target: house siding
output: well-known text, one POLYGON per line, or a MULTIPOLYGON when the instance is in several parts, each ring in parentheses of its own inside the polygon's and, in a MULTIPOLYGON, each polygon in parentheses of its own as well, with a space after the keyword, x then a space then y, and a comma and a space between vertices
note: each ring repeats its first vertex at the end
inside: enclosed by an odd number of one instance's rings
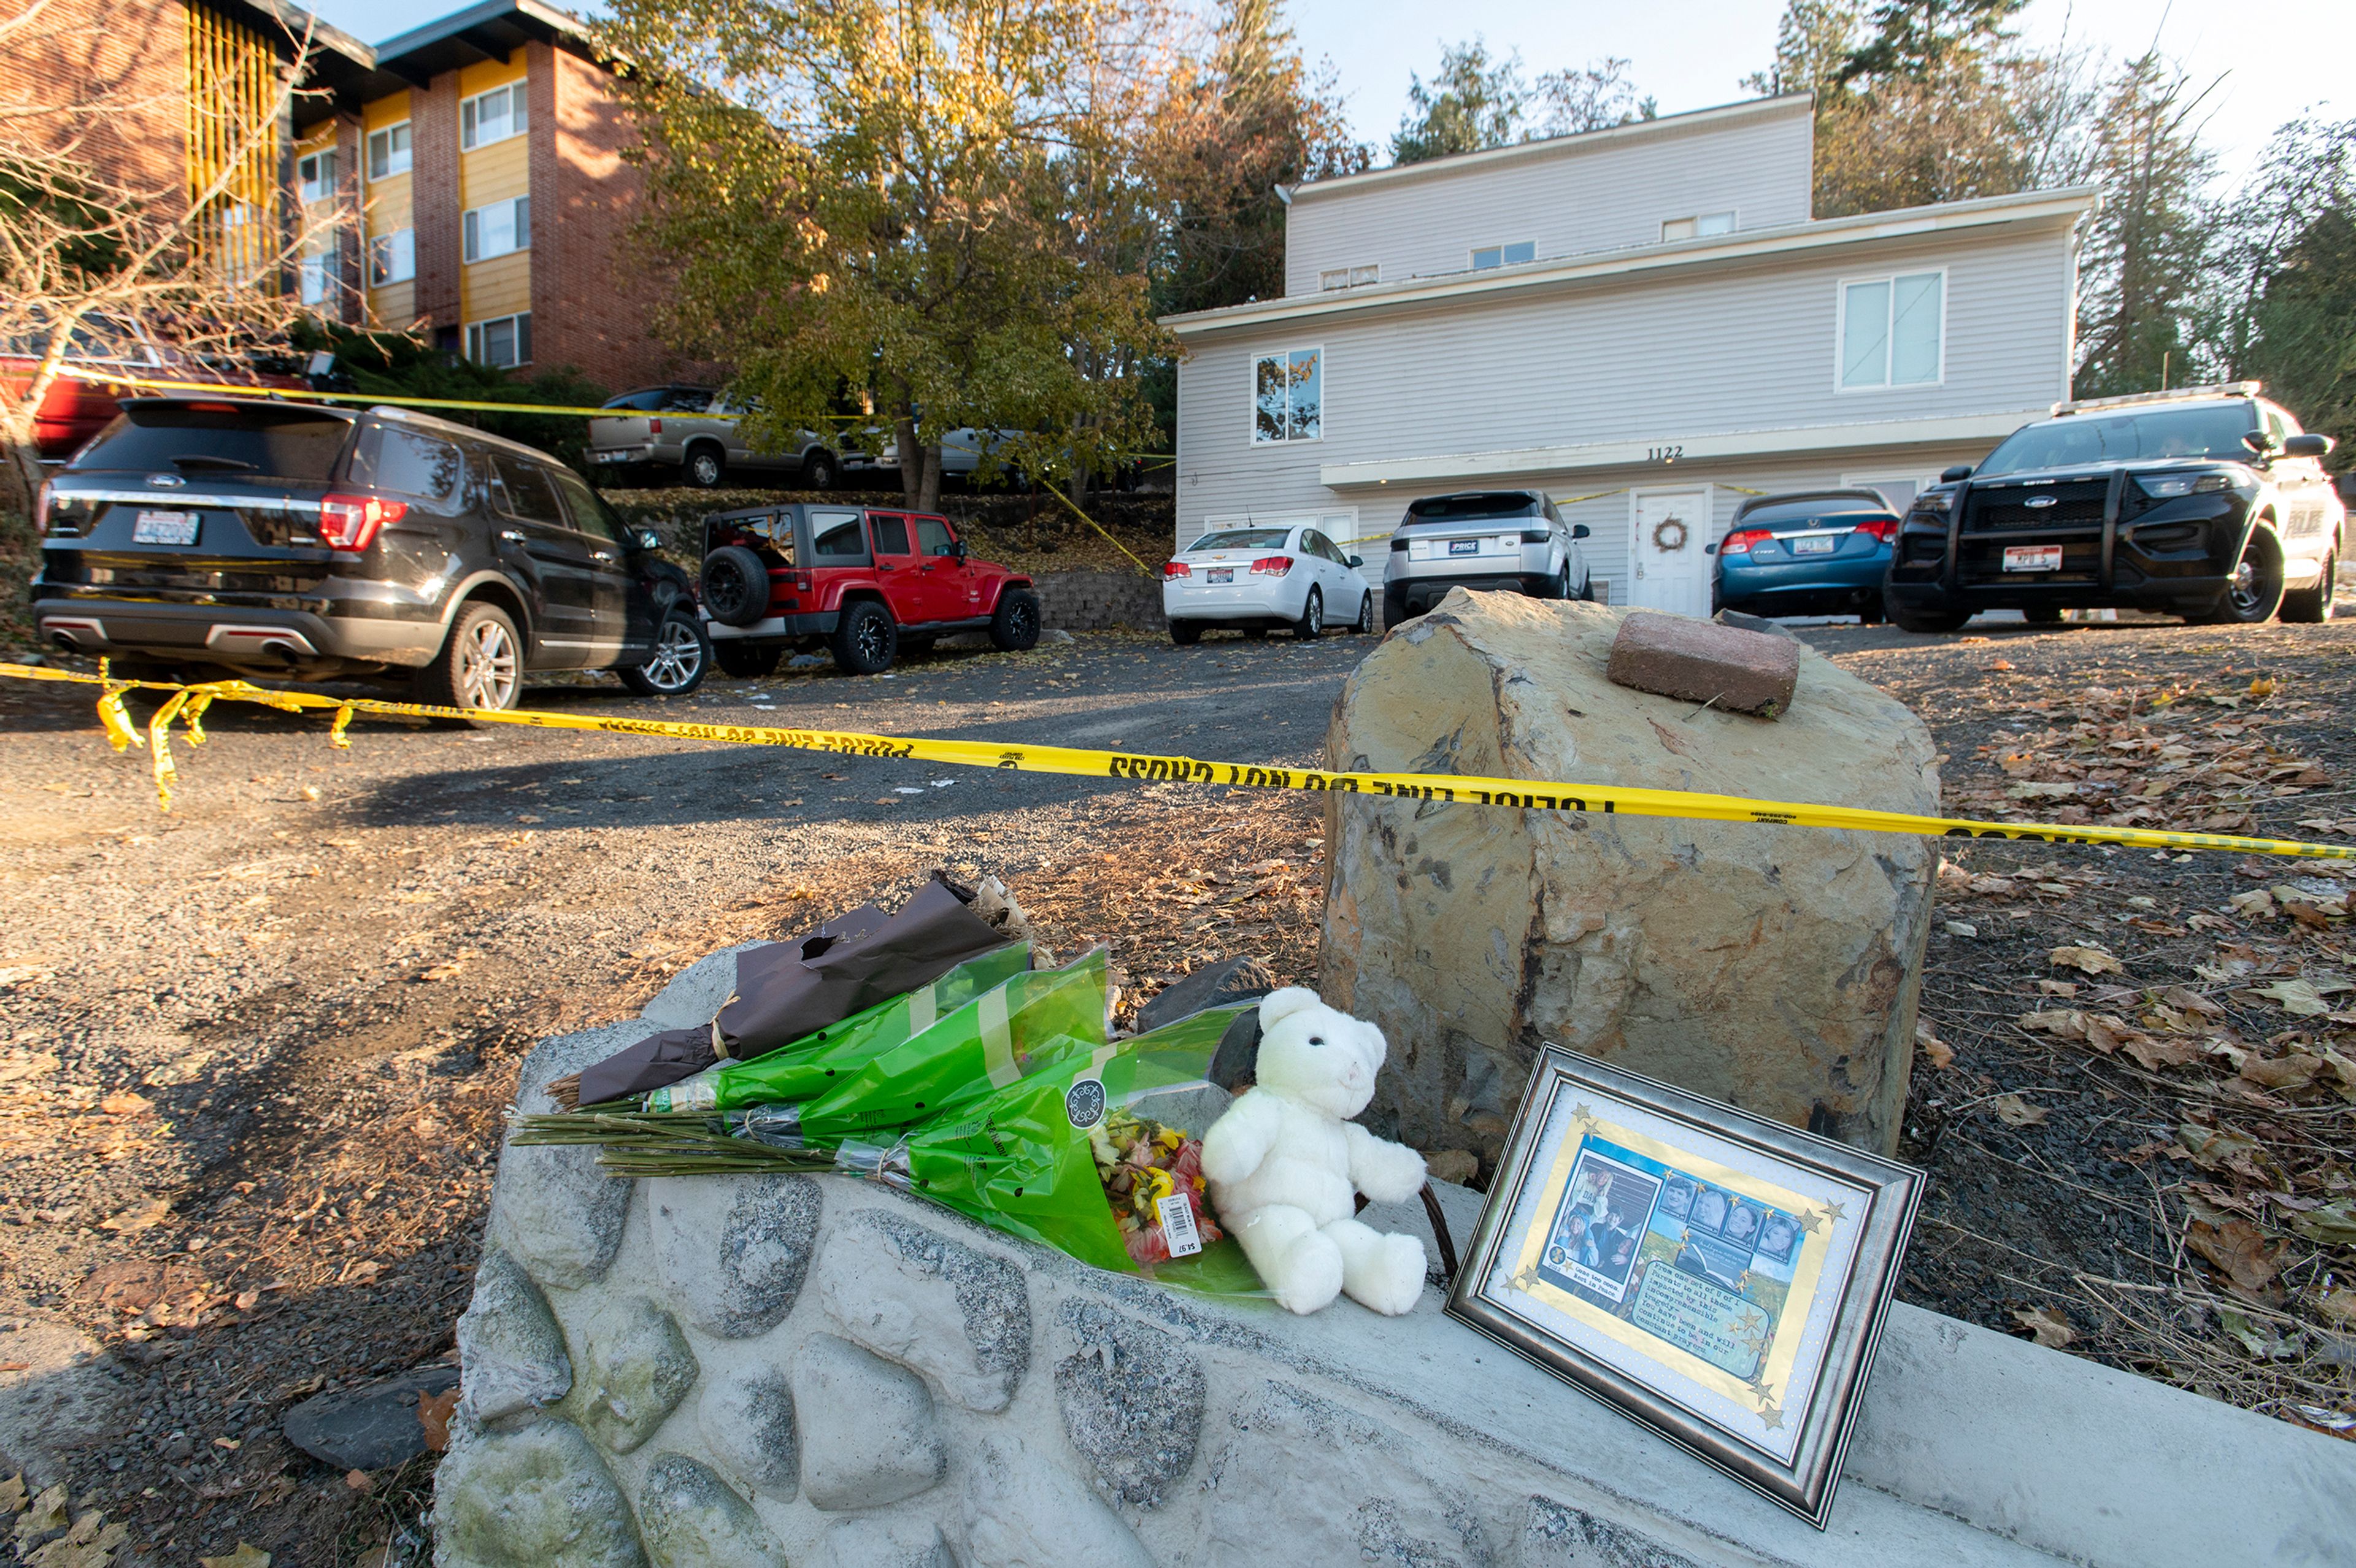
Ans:
POLYGON ((1578 137, 1540 144, 1516 162, 1465 168, 1451 160, 1432 165, 1430 174, 1364 186, 1347 180, 1301 187, 1287 215, 1287 296, 1318 293, 1321 271, 1379 263, 1382 283, 1469 271, 1472 247, 1529 240, 1539 261, 1658 242, 1665 219, 1731 210, 1743 229, 1805 221, 1810 217, 1812 123, 1804 101, 1764 109, 1755 117, 1687 126, 1664 121, 1655 133, 1602 142, 1578 137))
MULTIPOLYGON (((1319 514, 1355 505, 1361 539, 1389 532, 1413 496, 1468 487, 1540 486, 1561 500, 1601 493, 1567 514, 1595 530, 1588 548, 1595 575, 1624 583, 1629 489, 1713 483, 1716 519, 1723 525, 1745 491, 1838 483, 1847 472, 1926 473, 1984 454, 1986 445, 1930 443, 1874 450, 1822 449, 1700 463, 1528 471, 1426 482, 1325 485, 1324 465, 1630 442, 1672 445, 1700 436, 1977 415, 2030 417, 2066 394, 2073 241, 2063 223, 1845 243, 1816 251, 1637 275, 1511 296, 1462 299, 1288 325, 1241 326, 1193 333, 1180 375, 1178 544, 1189 542, 1213 517, 1319 514), (1944 376, 1938 385, 1843 393, 1834 385, 1840 282, 1933 267, 1947 272, 1944 376), (1250 367, 1257 353, 1313 345, 1323 347, 1323 441, 1256 446, 1251 443, 1250 367)), ((1380 576, 1380 549, 1362 549, 1370 575, 1380 576)))

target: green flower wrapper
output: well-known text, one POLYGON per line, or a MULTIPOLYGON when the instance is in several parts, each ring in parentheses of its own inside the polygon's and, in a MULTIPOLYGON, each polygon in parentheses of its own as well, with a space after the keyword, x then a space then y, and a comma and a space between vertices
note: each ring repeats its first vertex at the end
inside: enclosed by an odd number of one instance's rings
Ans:
POLYGON ((1053 1247, 1098 1267, 1151 1278, 1173 1287, 1228 1296, 1269 1296, 1236 1242, 1223 1235, 1209 1208, 1199 1168, 1201 1139, 1230 1098, 1205 1077, 1223 1034, 1257 1002, 1206 1010, 1133 1039, 1076 1052, 913 1128, 890 1145, 844 1142, 834 1167, 928 1199, 994 1229, 1053 1247))
POLYGON ((1031 969, 1030 944, 1022 941, 960 964, 937 979, 750 1061, 723 1062, 646 1096, 643 1108, 649 1113, 730 1110, 754 1105, 803 1103, 826 1093, 841 1080, 870 1066, 877 1058, 931 1030, 964 1006, 1031 969))
MULTIPOLYGON (((617 1176, 679 1175, 737 1170, 832 1168, 834 1147, 850 1137, 877 1142, 979 1095, 1016 1084, 1025 1073, 1104 1046, 1108 1037, 1107 954, 1100 946, 1060 969, 1019 972, 904 1039, 871 1036, 862 1061, 847 1051, 834 1056, 830 1086, 798 1103, 763 1104, 711 1111, 624 1114, 588 1111, 518 1118, 516 1141, 520 1144, 592 1144, 603 1146, 599 1162, 617 1176)), ((770 1067, 771 1056, 744 1065, 747 1072, 770 1067)), ((774 1071, 781 1083, 792 1065, 780 1062, 774 1071)))

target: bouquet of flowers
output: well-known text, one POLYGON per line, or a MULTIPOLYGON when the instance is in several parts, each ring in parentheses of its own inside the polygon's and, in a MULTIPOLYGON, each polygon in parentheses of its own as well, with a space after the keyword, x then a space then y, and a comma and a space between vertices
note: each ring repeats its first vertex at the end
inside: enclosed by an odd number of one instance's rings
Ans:
POLYGON ((1188 1207, 1184 1223, 1205 1246, 1224 1238, 1207 1207, 1206 1181, 1201 1173, 1202 1138, 1125 1110, 1108 1111, 1104 1121, 1088 1135, 1096 1166, 1130 1258, 1141 1268, 1173 1257, 1163 1205, 1177 1198, 1188 1207))

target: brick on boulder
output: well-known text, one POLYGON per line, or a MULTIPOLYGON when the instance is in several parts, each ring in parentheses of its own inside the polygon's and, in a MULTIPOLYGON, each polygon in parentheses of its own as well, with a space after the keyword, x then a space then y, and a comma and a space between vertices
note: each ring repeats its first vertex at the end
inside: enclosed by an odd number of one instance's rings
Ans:
POLYGON ((1622 622, 1610 652, 1606 674, 1612 684, 1773 720, 1788 709, 1798 678, 1798 645, 1790 640, 1762 633, 1659 613, 1635 613, 1622 622))

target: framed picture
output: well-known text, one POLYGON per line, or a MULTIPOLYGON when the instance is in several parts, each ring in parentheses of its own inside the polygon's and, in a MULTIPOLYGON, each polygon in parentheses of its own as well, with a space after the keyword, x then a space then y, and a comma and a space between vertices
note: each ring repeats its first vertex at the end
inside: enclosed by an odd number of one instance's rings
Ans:
POLYGON ((1574 1052, 1549 1046, 1536 1065, 1471 1249, 1447 1307, 1452 1316, 1533 1360, 1823 1529, 1921 1191, 1921 1172, 1574 1052))

